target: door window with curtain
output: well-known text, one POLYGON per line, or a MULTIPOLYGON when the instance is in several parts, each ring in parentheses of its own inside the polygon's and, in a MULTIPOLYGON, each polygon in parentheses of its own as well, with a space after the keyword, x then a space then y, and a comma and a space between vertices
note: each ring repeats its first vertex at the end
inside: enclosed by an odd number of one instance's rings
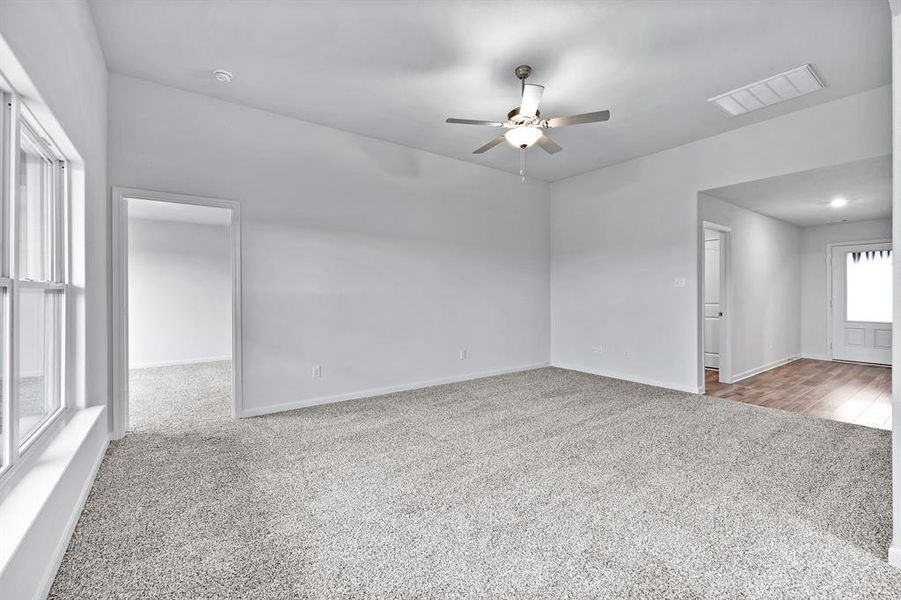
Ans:
POLYGON ((832 250, 831 353, 832 359, 879 364, 891 364, 892 312, 893 293, 892 286, 893 277, 892 270, 893 256, 891 244, 887 242, 835 245, 832 250))
POLYGON ((892 323, 892 249, 884 250, 856 251, 846 253, 846 290, 847 296, 846 301, 847 321, 892 323))

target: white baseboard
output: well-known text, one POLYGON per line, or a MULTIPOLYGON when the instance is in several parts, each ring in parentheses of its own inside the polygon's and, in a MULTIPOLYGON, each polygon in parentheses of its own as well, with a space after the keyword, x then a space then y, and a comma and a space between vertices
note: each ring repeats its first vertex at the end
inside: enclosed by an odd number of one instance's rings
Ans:
POLYGON ((240 417, 251 417, 293 410, 318 405, 372 397, 399 392, 425 388, 443 384, 455 383, 499 375, 532 370, 549 366, 547 361, 514 367, 485 371, 392 386, 374 388, 341 394, 307 399, 267 406, 246 408, 241 413, 240 417))
POLYGON ((107 437, 93 461, 88 478, 84 482, 77 501, 73 507, 52 558, 49 562, 43 585, 41 599, 48 596, 57 573, 86 502, 106 453, 109 443, 109 438, 107 437))
POLYGON ((221 356, 207 357, 170 361, 143 363, 130 364, 128 369, 138 369, 162 367, 188 365, 215 362, 228 361, 232 360, 231 355, 221 356))
POLYGON ((765 364, 733 375, 733 379, 732 383, 736 383, 740 381, 761 373, 789 363, 801 358, 800 354, 794 355, 765 364))
POLYGON ((831 361, 832 359, 826 355, 812 354, 802 353, 800 357, 804 359, 814 360, 827 361, 831 361))
POLYGON ((700 393, 700 389, 696 386, 684 385, 641 377, 630 374, 626 374, 603 369, 599 369, 591 367, 578 366, 552 361, 551 366, 559 368, 581 372, 636 383, 691 393, 696 394, 700 393))
POLYGON ((897 568, 901 568, 901 545, 896 544, 894 539, 888 551, 888 560, 889 564, 897 568))

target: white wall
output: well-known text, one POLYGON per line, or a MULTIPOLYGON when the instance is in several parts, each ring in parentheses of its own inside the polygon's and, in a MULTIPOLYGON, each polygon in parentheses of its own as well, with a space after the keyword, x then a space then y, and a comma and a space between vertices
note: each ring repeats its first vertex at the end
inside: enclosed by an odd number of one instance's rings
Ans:
POLYGON ((518 176, 115 74, 110 77, 110 172, 111 184, 238 200, 242 209, 244 407, 253 412, 310 403, 338 396, 538 364, 548 361, 548 185, 538 182, 520 183, 518 176), (321 364, 322 378, 311 378, 312 365, 321 364), (461 348, 467 348, 468 360, 457 358, 461 348))
POLYGON ((14 1, 0 2, 0 33, 12 50, 39 92, 43 101, 63 128, 84 162, 83 178, 80 172, 74 187, 84 189, 84 200, 73 205, 73 246, 78 250, 73 257, 73 285, 70 300, 75 306, 74 382, 73 391, 79 404, 106 406, 110 389, 109 353, 109 317, 107 308, 109 255, 109 200, 107 184, 107 70, 87 2, 34 2, 14 1))
POLYGON ((551 184, 551 303, 553 364, 686 390, 699 389, 698 279, 699 275, 697 193, 711 188, 885 155, 890 151, 891 93, 886 86, 668 150, 551 184), (674 287, 676 277, 688 279, 686 287, 674 287), (594 344, 603 344, 603 354, 592 353, 594 344))
POLYGON ((231 245, 230 230, 228 226, 147 219, 129 218, 129 366, 135 368, 231 359, 231 245))
POLYGON ((801 351, 803 356, 811 358, 824 359, 828 357, 827 345, 828 319, 827 254, 827 244, 849 242, 879 240, 891 240, 892 219, 880 219, 878 220, 833 224, 801 229, 801 351))
POLYGON ((698 194, 699 219, 730 227, 729 264, 731 279, 731 341, 730 348, 733 380, 742 378, 800 355, 801 290, 800 247, 800 229, 793 225, 728 203, 706 194, 698 194))
POLYGON ((107 71, 89 8, 85 2, 44 2, 0 1, 0 35, 16 57, 16 66, 0 58, 0 70, 21 66, 34 89, 27 91, 37 113, 51 112, 82 161, 70 171, 74 201, 72 207, 72 286, 69 297, 73 326, 68 355, 70 362, 69 394, 73 408, 62 427, 49 446, 33 448, 27 460, 41 465, 41 469, 22 469, 0 499, 0 589, 7 598, 38 598, 46 594, 81 509, 108 439, 105 413, 110 387, 108 363, 108 287, 109 243, 107 173, 107 71))

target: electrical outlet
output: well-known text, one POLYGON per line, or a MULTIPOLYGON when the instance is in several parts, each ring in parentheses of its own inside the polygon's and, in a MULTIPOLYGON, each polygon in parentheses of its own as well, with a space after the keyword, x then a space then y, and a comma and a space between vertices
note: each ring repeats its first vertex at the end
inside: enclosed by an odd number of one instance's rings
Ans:
POLYGON ((603 352, 603 346, 600 344, 596 344, 592 346, 592 352, 595 354, 602 354, 603 352))
POLYGON ((467 350, 465 349, 460 349, 459 352, 459 360, 466 360, 467 358, 467 350))
POLYGON ((633 358, 632 357, 632 355, 631 351, 627 350, 623 353, 624 358, 629 359, 633 358))
POLYGON ((685 288, 686 286, 686 278, 682 277, 678 277, 674 279, 674 287, 679 288, 685 288))
POLYGON ((321 376, 321 365, 317 364, 312 366, 312 378, 320 378, 321 376))

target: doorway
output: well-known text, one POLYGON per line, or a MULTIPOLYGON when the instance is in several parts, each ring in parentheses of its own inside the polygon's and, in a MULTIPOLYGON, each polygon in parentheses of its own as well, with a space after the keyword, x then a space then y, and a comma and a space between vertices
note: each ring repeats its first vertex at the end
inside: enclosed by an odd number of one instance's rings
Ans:
MULTIPOLYGON (((725 316, 734 326, 731 346, 732 382, 725 384, 715 377, 713 355, 699 356, 697 360, 708 376, 701 387, 708 395, 875 428, 891 427, 891 378, 892 296, 892 163, 890 154, 833 166, 705 190, 698 193, 699 279, 703 279, 703 256, 712 254, 701 223, 712 221, 732 228, 728 235, 734 300, 725 316)), ((711 316, 710 295, 698 297, 698 317, 711 316)))
POLYGON ((891 241, 886 242, 833 245, 829 254, 831 266, 831 337, 830 341, 831 359, 836 360, 887 365, 891 365, 892 327, 892 265, 893 261, 891 241))
POLYGON ((221 411, 223 416, 241 416, 240 214, 237 203, 230 201, 114 187, 114 257, 113 274, 114 298, 114 394, 111 427, 116 440, 131 430, 165 430, 168 424, 221 411))
POLYGON ((721 322, 723 316, 721 298, 720 274, 721 270, 721 232, 705 227, 704 232, 705 253, 704 284, 704 363, 705 369, 718 371, 720 364, 720 345, 719 334, 721 322))
POLYGON ((701 329, 699 337, 702 369, 699 380, 700 392, 704 393, 708 382, 732 383, 731 358, 729 342, 730 324, 727 307, 729 303, 729 252, 730 228, 713 222, 703 221, 701 229, 701 241, 703 245, 700 285, 700 292, 702 310, 701 329))

